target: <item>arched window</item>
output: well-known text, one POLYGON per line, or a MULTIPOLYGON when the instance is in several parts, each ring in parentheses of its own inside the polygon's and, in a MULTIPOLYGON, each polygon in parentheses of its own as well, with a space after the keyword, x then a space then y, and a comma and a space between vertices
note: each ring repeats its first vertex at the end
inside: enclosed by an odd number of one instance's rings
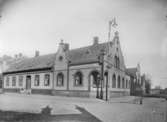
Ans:
POLYGON ((121 82, 120 84, 121 80, 119 75, 118 77, 118 81, 117 79, 118 84, 117 87, 120 88, 121 82))
POLYGON ((114 65, 117 69, 117 56, 115 56, 114 59, 114 65))
POLYGON ((112 79, 112 88, 116 88, 116 78, 115 74, 113 74, 112 79))
POLYGON ((99 87, 100 83, 99 79, 100 81, 100 73, 99 72, 95 70, 96 71, 92 71, 90 74, 90 80, 94 88, 95 87, 99 87))
POLYGON ((74 78, 74 84, 75 86, 79 86, 83 85, 83 81, 81 80, 83 80, 83 76, 81 72, 79 71, 75 73, 74 78))
POLYGON ((120 61, 118 56, 117 59, 117 68, 120 68, 120 61))
POLYGON ((125 82, 123 77, 122 80, 122 88, 125 88, 125 82))
POLYGON ((63 73, 58 73, 57 78, 57 86, 63 86, 64 84, 64 77, 63 73))
POLYGON ((126 80, 126 88, 128 88, 128 80, 126 80))
POLYGON ((115 56, 114 59, 114 65, 116 68, 120 68, 120 60, 118 56, 115 56))

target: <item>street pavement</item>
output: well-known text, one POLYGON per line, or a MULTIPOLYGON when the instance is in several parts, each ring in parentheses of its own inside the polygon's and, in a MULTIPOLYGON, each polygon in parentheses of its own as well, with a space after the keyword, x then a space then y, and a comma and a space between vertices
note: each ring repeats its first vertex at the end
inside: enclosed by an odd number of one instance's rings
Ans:
MULTIPOLYGON (((69 97, 42 95, 31 95, 23 94, 7 93, 3 93, 5 94, 0 94, 0 110, 7 111, 25 112, 39 114, 37 113, 41 113, 42 108, 44 108, 48 105, 52 109, 51 114, 56 117, 55 118, 63 115, 63 118, 68 117, 66 116, 73 115, 71 117, 75 118, 75 116, 78 117, 78 118, 77 122, 80 122, 79 118, 81 117, 81 118, 88 117, 87 121, 84 122, 87 122, 89 118, 90 119, 93 118, 92 120, 96 121, 111 122, 167 122, 166 120, 167 110, 167 102, 165 99, 157 98, 144 98, 143 100, 143 104, 141 105, 135 102, 136 97, 130 96, 117 98, 113 98, 109 101, 104 101, 99 99, 91 98, 83 98, 69 97), (77 116, 80 115, 82 114, 85 116, 77 116)), ((68 122, 68 118, 66 118, 66 121, 68 122)), ((65 122, 65 119, 61 121, 65 122)), ((59 120, 60 121, 61 117, 59 120)))

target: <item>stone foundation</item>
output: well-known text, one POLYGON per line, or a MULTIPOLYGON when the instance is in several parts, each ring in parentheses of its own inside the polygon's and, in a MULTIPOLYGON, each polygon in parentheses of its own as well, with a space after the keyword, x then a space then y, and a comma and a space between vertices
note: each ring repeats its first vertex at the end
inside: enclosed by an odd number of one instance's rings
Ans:
POLYGON ((20 91, 20 89, 14 88, 11 89, 9 88, 10 89, 6 88, 2 90, 4 91, 2 92, 8 92, 19 93, 20 91))
POLYGON ((52 94, 52 90, 50 89, 31 89, 31 93, 34 94, 38 94, 51 95, 52 94))
POLYGON ((110 91, 110 98, 116 97, 129 96, 131 94, 127 91, 110 91))
POLYGON ((89 97, 89 92, 87 91, 71 91, 57 90, 53 90, 52 93, 52 95, 60 96, 64 96, 75 97, 89 97))

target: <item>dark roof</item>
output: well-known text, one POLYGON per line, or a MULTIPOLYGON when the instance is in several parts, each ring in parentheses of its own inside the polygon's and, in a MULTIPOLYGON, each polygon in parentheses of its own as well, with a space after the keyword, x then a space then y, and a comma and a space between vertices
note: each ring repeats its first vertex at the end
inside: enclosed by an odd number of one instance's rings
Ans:
MULTIPOLYGON (((98 60, 98 56, 101 52, 101 50, 107 51, 107 45, 108 47, 107 43, 103 43, 99 44, 96 44, 89 46, 81 48, 73 49, 68 51, 66 57, 67 55, 67 58, 70 62, 70 64, 77 64, 93 62, 97 62, 98 60)), ((56 53, 54 54, 52 54, 40 56, 31 58, 27 58, 23 60, 16 62, 12 63, 8 69, 8 70, 5 71, 5 73, 10 72, 22 71, 29 70, 39 69, 46 68, 51 68, 54 64, 55 59, 56 57, 56 53)), ((112 45, 112 42, 109 43, 112 45)))
POLYGON ((99 44, 96 44, 89 46, 81 48, 70 50, 67 55, 69 60, 71 63, 72 64, 88 63, 89 62, 97 62, 98 60, 98 56, 101 52, 101 50, 102 50, 106 51, 107 49, 107 43, 103 43, 99 44))
POLYGON ((20 71, 26 70, 39 69, 51 67, 53 66, 55 59, 55 55, 57 54, 48 54, 50 55, 46 55, 30 58, 24 59, 20 61, 12 63, 10 66, 5 72, 9 72, 20 71))
POLYGON ((136 67, 134 68, 127 68, 126 71, 127 74, 135 77, 136 76, 137 68, 136 67))

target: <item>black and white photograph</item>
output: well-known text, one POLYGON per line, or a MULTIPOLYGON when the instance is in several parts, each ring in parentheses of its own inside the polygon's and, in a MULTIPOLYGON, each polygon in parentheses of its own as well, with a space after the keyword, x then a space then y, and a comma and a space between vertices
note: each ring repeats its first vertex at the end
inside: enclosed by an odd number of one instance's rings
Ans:
POLYGON ((0 122, 167 122, 167 0, 0 0, 0 122))

